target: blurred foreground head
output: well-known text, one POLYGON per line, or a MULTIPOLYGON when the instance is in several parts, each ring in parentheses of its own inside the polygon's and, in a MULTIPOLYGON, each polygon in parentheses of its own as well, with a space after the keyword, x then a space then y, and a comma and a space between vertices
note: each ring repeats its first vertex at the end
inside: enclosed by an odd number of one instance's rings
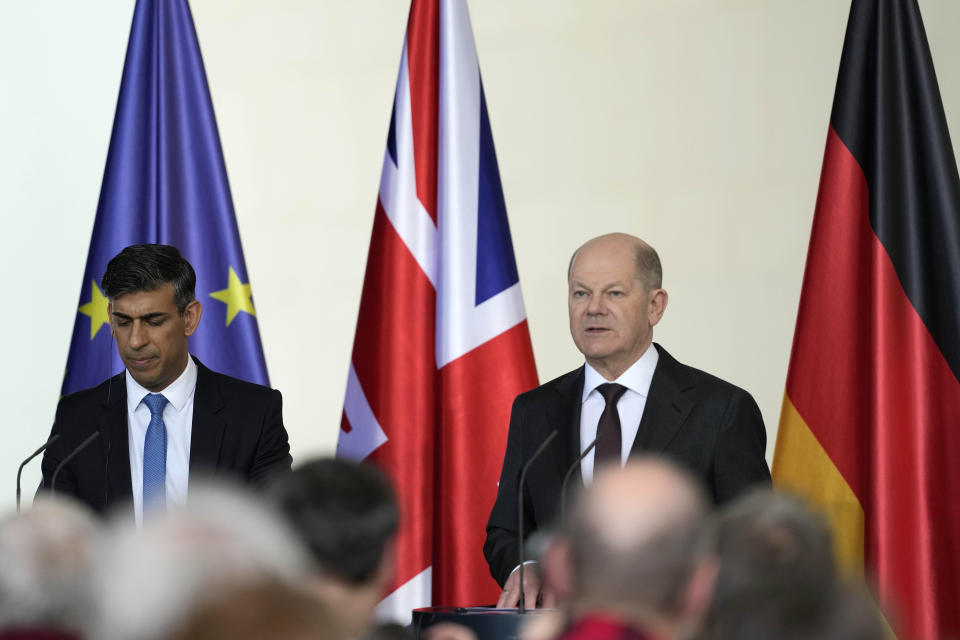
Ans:
POLYGON ((703 608, 712 583, 712 567, 696 551, 708 503, 701 487, 685 473, 673 465, 658 459, 647 458, 629 462, 624 468, 604 467, 597 474, 592 484, 578 495, 568 524, 545 552, 544 567, 548 583, 569 606, 573 619, 596 615, 614 618, 644 632, 671 635, 703 608))
POLYGON ((703 630, 707 638, 749 640, 765 638, 829 638, 857 640, 882 637, 882 628, 875 609, 865 594, 839 580, 834 562, 832 537, 827 522, 795 496, 768 490, 756 490, 730 503, 716 515, 708 530, 719 566, 716 587, 703 630))
POLYGON ((311 581, 312 590, 338 618, 348 636, 356 637, 369 627, 374 611, 393 575, 393 541, 398 527, 399 513, 393 490, 384 476, 374 467, 338 459, 317 459, 298 466, 292 473, 277 477, 269 493, 273 503, 300 537, 316 564, 317 572, 311 581))
POLYGON ((11 513, 0 519, 0 630, 25 629, 58 631, 75 634, 80 631, 90 610, 90 569, 98 532, 97 525, 92 515, 80 505, 62 498, 39 496, 32 508, 19 513, 11 513))
POLYGON ((271 638, 281 638, 285 640, 337 640, 325 610, 303 591, 283 582, 268 580, 224 588, 202 602, 169 640, 261 640, 271 638))
POLYGON ((116 523, 105 538, 96 572, 95 589, 97 615, 88 637, 104 640, 156 640, 166 637, 189 617, 196 607, 225 589, 270 580, 293 585, 300 584, 312 569, 311 562, 295 537, 275 514, 245 494, 222 487, 216 488, 191 485, 188 504, 161 519, 147 520, 142 530, 125 521, 116 523))

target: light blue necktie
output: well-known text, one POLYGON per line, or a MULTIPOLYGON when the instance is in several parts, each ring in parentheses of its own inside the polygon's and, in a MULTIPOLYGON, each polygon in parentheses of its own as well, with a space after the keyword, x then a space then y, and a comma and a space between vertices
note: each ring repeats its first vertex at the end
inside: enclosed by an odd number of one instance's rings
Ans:
POLYGON ((162 507, 165 503, 165 481, 167 442, 166 428, 162 416, 163 410, 168 401, 162 394, 149 394, 142 400, 151 411, 151 417, 144 441, 143 460, 143 506, 145 511, 151 508, 162 507))

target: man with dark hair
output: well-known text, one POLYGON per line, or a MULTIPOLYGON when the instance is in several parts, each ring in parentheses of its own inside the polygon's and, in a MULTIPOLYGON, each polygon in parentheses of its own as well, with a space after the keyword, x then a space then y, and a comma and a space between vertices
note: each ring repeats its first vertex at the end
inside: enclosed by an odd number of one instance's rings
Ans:
MULTIPOLYGON (((590 483, 595 465, 607 460, 623 465, 629 457, 646 452, 673 460, 694 474, 706 486, 712 502, 724 503, 752 484, 771 482, 765 456, 766 434, 759 408, 748 392, 714 376, 676 361, 661 345, 653 343, 653 329, 665 312, 668 295, 662 287, 662 267, 656 251, 648 243, 627 234, 613 233, 589 240, 574 253, 568 268, 568 308, 570 333, 585 362, 583 366, 517 397, 513 405, 498 494, 487 525, 487 537, 483 550, 493 576, 504 588, 497 606, 512 607, 519 602, 518 539, 518 490, 525 492, 525 533, 549 525, 559 510, 563 474, 596 439, 596 446, 584 458, 572 487, 590 483), (530 468, 523 487, 518 486, 520 469, 554 430, 558 435, 530 468)), ((525 605, 533 607, 540 594, 539 573, 533 565, 524 574, 525 605)))
POLYGON ((599 471, 592 485, 576 497, 569 520, 563 524, 544 552, 543 561, 546 583, 559 599, 568 627, 559 635, 560 640, 601 639, 639 640, 652 637, 677 637, 695 626, 705 607, 714 582, 715 566, 709 557, 698 552, 700 531, 708 511, 708 499, 693 478, 672 464, 653 458, 638 458, 622 468, 607 463, 599 471))
POLYGON ((275 479, 267 495, 301 538, 317 564, 318 572, 310 582, 310 588, 333 615, 344 637, 358 638, 370 625, 375 607, 392 577, 393 541, 398 526, 399 512, 394 494, 386 478, 372 466, 333 459, 318 459, 298 467, 291 473, 275 479))
POLYGON ((213 372, 188 354, 188 338, 198 327, 203 307, 195 296, 196 272, 173 246, 148 244, 128 246, 109 262, 101 283, 109 303, 110 327, 126 371, 94 387, 60 399, 52 432, 61 437, 43 454, 43 488, 52 489, 52 475, 61 461, 94 432, 100 432, 99 440, 68 462, 57 477, 56 492, 73 495, 99 513, 118 504, 132 502, 135 519, 140 523, 146 509, 185 502, 190 478, 199 475, 231 476, 243 482, 260 483, 270 474, 291 468, 288 439, 282 420, 282 400, 280 392, 213 372))
POLYGON ((856 588, 842 583, 834 564, 833 539, 826 520, 809 509, 798 497, 767 490, 756 490, 730 503, 715 515, 704 536, 718 563, 719 569, 712 601, 704 619, 703 638, 713 640, 757 640, 769 638, 882 638, 883 634, 876 611, 856 588))

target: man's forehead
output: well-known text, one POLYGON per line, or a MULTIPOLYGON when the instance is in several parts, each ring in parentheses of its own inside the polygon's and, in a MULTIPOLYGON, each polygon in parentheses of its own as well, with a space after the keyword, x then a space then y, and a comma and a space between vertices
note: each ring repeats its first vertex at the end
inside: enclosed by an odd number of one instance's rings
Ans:
POLYGON ((602 274, 597 277, 590 277, 589 273, 584 278, 571 277, 569 283, 570 287, 579 287, 599 290, 608 289, 614 287, 631 287, 637 284, 638 280, 630 275, 623 277, 612 277, 602 274))
POLYGON ((638 277, 635 260, 621 260, 611 256, 597 258, 593 260, 576 261, 570 275, 570 284, 580 284, 595 287, 606 287, 618 284, 626 286, 630 286, 638 277))
POLYGON ((173 287, 168 283, 155 290, 135 292, 121 295, 111 301, 113 312, 131 316, 139 316, 154 313, 168 313, 175 307, 173 287))
POLYGON ((574 257, 571 267, 571 278, 584 277, 579 274, 625 272, 636 270, 637 258, 635 249, 621 243, 598 244, 582 247, 574 257))

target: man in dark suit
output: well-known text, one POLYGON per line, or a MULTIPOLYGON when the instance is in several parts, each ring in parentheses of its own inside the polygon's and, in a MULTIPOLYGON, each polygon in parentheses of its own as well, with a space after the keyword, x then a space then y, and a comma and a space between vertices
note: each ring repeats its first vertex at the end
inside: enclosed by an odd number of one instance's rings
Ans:
MULTIPOLYGON (((550 524, 559 512, 562 477, 579 455, 597 439, 596 446, 580 464, 581 486, 591 481, 595 464, 624 464, 629 456, 640 452, 661 455, 686 468, 703 481, 715 503, 730 499, 750 484, 771 482, 765 456, 766 434, 759 409, 748 392, 708 374, 677 362, 666 350, 652 342, 653 330, 667 306, 667 293, 662 287, 662 270, 657 251, 638 238, 624 234, 609 234, 589 241, 577 250, 570 262, 568 308, 571 334, 576 345, 585 357, 585 365, 516 398, 512 410, 507 445, 497 497, 488 522, 484 553, 494 578, 504 587, 498 606, 516 606, 519 601, 517 497, 520 469, 554 430, 558 435, 529 469, 524 486, 525 534, 550 524)), ((540 579, 535 565, 524 571, 524 589, 527 606, 533 606, 540 592, 540 579)), ((543 604, 551 604, 549 594, 544 594, 543 604)))
POLYGON ((160 245, 132 245, 110 260, 102 284, 109 301, 110 326, 126 371, 95 387, 61 398, 52 432, 61 436, 45 453, 42 464, 44 489, 51 489, 55 469, 77 446, 96 431, 101 435, 63 467, 56 480, 56 492, 74 496, 100 514, 115 505, 132 503, 135 519, 141 522, 144 511, 186 501, 188 483, 200 476, 231 477, 242 482, 261 484, 268 475, 291 468, 287 434, 282 421, 282 401, 280 392, 213 372, 188 354, 188 337, 196 331, 203 309, 195 297, 196 273, 175 247, 160 245))

